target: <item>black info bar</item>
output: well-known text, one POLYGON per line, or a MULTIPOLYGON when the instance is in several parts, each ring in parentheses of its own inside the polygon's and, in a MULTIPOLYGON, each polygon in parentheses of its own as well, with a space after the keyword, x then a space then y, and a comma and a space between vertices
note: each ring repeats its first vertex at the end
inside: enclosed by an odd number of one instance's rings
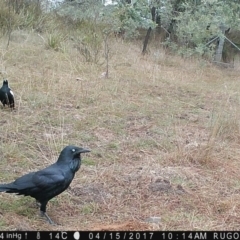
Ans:
POLYGON ((0 240, 6 239, 11 240, 11 239, 16 240, 80 240, 78 239, 87 240, 193 240, 197 239, 204 240, 219 240, 227 239, 231 240, 240 239, 240 231, 12 231, 14 232, 6 231, 0 231, 0 240))

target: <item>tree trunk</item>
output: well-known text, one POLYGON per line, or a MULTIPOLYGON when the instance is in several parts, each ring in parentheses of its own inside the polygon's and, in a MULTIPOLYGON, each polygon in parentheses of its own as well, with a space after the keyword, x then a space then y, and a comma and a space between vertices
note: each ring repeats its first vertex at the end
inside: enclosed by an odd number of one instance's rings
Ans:
POLYGON ((221 62, 222 58, 223 50, 225 39, 225 35, 226 31, 229 31, 229 26, 223 25, 225 24, 220 24, 220 26, 219 26, 223 34, 224 35, 219 37, 219 42, 218 46, 216 50, 215 57, 215 62, 221 62))
POLYGON ((216 48, 215 59, 213 59, 217 62, 221 62, 222 58, 223 46, 224 46, 225 38, 223 37, 219 37, 219 43, 217 49, 216 48))
POLYGON ((150 36, 152 28, 150 26, 149 28, 146 35, 143 46, 142 54, 144 55, 146 52, 147 47, 149 39, 150 39, 150 36))

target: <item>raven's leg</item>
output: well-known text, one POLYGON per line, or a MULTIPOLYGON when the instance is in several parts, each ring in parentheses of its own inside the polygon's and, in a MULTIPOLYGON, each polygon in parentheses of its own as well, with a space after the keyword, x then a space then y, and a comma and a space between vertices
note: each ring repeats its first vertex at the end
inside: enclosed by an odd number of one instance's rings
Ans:
POLYGON ((46 208, 47 202, 40 202, 41 206, 40 207, 40 212, 42 216, 46 216, 45 217, 48 221, 49 223, 55 225, 55 224, 51 219, 46 212, 46 208))
POLYGON ((41 211, 41 215, 46 217, 47 220, 50 224, 55 225, 56 225, 51 219, 46 212, 41 211))
POLYGON ((37 199, 36 201, 36 207, 40 207, 41 205, 41 204, 37 199))

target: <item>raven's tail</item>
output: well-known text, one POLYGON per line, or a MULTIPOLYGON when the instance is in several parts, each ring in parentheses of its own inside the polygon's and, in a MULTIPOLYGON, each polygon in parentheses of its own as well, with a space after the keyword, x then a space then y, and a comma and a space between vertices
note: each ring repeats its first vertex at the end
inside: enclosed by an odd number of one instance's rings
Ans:
POLYGON ((13 193, 19 193, 19 191, 16 187, 15 185, 14 187, 12 183, 7 183, 9 184, 0 184, 0 192, 13 193))
POLYGON ((9 97, 8 99, 8 95, 9 94, 5 93, 7 106, 10 106, 9 97))

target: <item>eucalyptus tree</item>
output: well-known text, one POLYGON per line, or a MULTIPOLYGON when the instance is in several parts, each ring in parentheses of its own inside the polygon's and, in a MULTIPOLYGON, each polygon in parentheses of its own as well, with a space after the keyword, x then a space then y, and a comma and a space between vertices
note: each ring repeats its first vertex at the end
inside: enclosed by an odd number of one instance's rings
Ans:
POLYGON ((165 42, 176 51, 184 55, 189 55, 197 53, 201 55, 205 52, 211 52, 214 44, 217 45, 216 51, 214 57, 216 61, 220 61, 222 57, 222 53, 226 32, 234 30, 240 30, 240 0, 194 0, 190 1, 184 0, 149 0, 149 5, 151 9, 155 8, 155 21, 159 24, 159 29, 164 30, 167 34, 168 37, 165 42))
POLYGON ((215 58, 216 61, 220 61, 222 57, 222 53, 225 37, 225 33, 231 29, 239 29, 240 18, 240 14, 239 7, 240 9, 239 1, 221 0, 196 0, 194 1, 183 1, 179 6, 179 10, 174 18, 176 24, 175 33, 177 37, 178 45, 179 43, 183 50, 187 48, 193 49, 192 53, 197 53, 202 54, 211 47, 211 44, 207 44, 212 41, 211 40, 215 39, 219 40, 215 43, 218 43, 215 58))

